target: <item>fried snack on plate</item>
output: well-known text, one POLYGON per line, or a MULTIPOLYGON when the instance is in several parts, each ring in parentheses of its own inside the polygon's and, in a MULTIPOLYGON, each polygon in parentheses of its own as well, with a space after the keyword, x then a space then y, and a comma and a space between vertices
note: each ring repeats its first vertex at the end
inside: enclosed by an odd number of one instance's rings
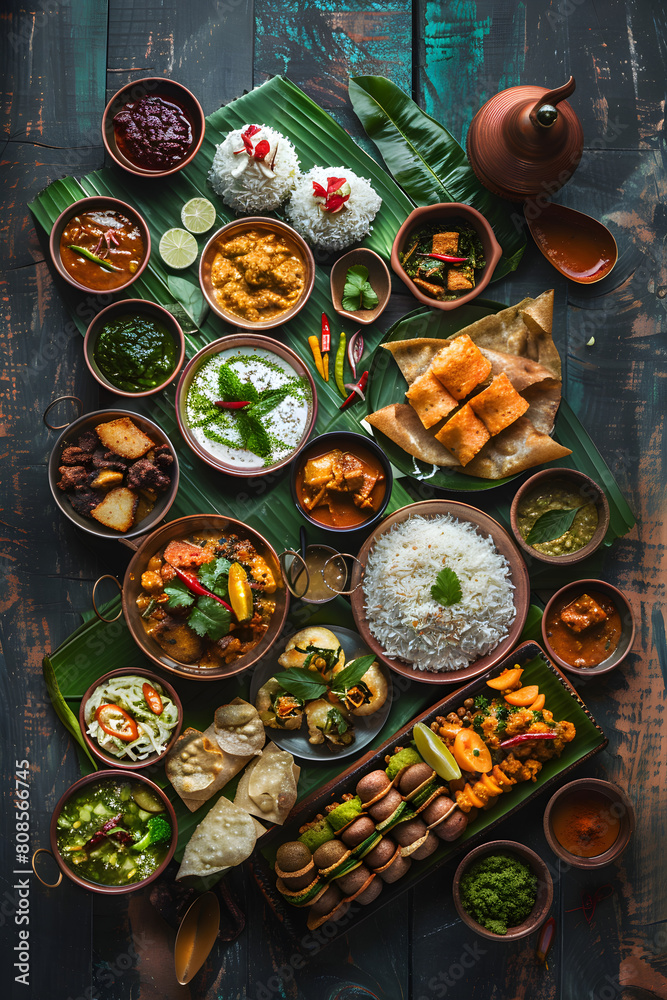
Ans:
POLYGON ((245 770, 238 784, 234 802, 251 814, 271 823, 282 825, 296 802, 298 781, 300 769, 294 762, 292 754, 279 748, 270 741, 264 749, 260 757, 252 761, 245 770))
POLYGON ((455 456, 462 467, 467 465, 490 439, 490 434, 483 422, 476 416, 469 403, 466 403, 444 426, 435 436, 437 440, 447 448, 455 456))
POLYGON ((263 724, 255 707, 237 696, 230 704, 221 706, 216 710, 214 726, 217 743, 221 750, 228 754, 251 756, 260 754, 266 738, 263 724))
POLYGON ((122 532, 128 532, 134 523, 134 517, 139 501, 138 495, 126 487, 120 487, 110 490, 99 504, 90 511, 90 516, 106 527, 122 532))
POLYGON ((457 406, 457 401, 447 390, 429 369, 428 370, 414 381, 406 393, 406 398, 416 412, 425 428, 430 428, 443 419, 457 406))
POLYGON ((123 417, 103 424, 97 425, 95 430, 103 446, 121 457, 131 460, 139 459, 154 447, 154 442, 136 426, 129 417, 123 417))
POLYGON ((433 374, 456 400, 460 400, 468 396, 473 389, 487 378, 491 371, 491 363, 469 337, 464 333, 448 341, 433 358, 430 367, 433 374))
POLYGON ((490 435, 497 435, 527 411, 530 404, 516 390, 505 372, 493 378, 491 384, 470 400, 469 405, 485 425, 490 435))
POLYGON ((176 877, 177 881, 189 876, 204 876, 211 875, 242 863, 252 853, 258 836, 258 830, 254 820, 247 811, 223 796, 217 802, 198 825, 185 848, 182 862, 176 877))
POLYGON ((230 781, 245 765, 252 757, 247 755, 243 756, 224 753, 217 744, 214 726, 212 725, 203 733, 190 727, 179 738, 165 759, 165 771, 169 781, 190 811, 194 811, 199 808, 230 781))
POLYGON ((328 629, 318 626, 304 628, 286 642, 285 650, 278 659, 278 663, 285 668, 306 668, 318 671, 325 677, 334 666, 345 663, 345 654, 337 637, 328 629))

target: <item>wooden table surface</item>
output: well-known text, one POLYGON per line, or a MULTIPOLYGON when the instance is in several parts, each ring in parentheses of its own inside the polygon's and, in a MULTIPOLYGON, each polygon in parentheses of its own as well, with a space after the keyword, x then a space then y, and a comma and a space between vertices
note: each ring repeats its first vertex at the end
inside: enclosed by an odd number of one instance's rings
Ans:
MULTIPOLYGON (((564 363, 564 393, 604 455, 638 518, 638 526, 607 553, 604 577, 628 593, 639 625, 634 653, 620 670, 587 685, 582 695, 609 737, 609 747, 584 772, 610 778, 626 788, 637 812, 637 832, 620 863, 593 875, 558 869, 541 832, 542 805, 505 822, 498 835, 522 840, 553 863, 558 937, 547 969, 535 963, 535 938, 497 946, 474 936, 456 917, 450 894, 451 866, 323 953, 295 952, 243 871, 229 881, 247 915, 246 929, 234 944, 219 946, 189 988, 176 986, 171 965, 172 932, 142 893, 114 900, 86 894, 68 883, 51 892, 31 881, 28 924, 16 923, 26 908, 11 850, 5 850, 2 872, 3 979, 18 997, 54 1000, 305 998, 361 995, 336 988, 344 980, 365 985, 376 997, 487 1000, 667 996, 667 880, 664 876, 667 645, 665 639, 665 456, 667 233, 664 124, 667 39, 664 16, 646 0, 525 0, 520 4, 476 0, 289 0, 38 0, 7 0, 2 15, 5 134, 3 154, 2 333, 2 640, 7 667, 1 677, 4 801, 11 806, 15 759, 30 761, 31 847, 47 844, 50 810, 78 773, 73 746, 50 706, 41 673, 42 656, 72 632, 91 603, 91 582, 102 572, 122 572, 127 558, 119 545, 91 542, 60 516, 47 488, 46 463, 54 438, 42 424, 42 411, 56 394, 76 393, 88 411, 105 402, 83 364, 81 337, 69 331, 67 314, 25 204, 54 178, 86 173, 104 164, 99 122, 108 96, 128 81, 145 75, 172 76, 196 92, 207 114, 275 73, 285 73, 359 138, 362 130, 347 101, 348 74, 386 74, 463 141, 474 111, 498 90, 521 83, 558 87, 573 73, 578 87, 571 101, 583 124, 586 147, 580 168, 561 194, 562 203, 592 213, 614 229, 621 259, 610 280, 584 289, 556 275, 531 243, 516 273, 492 287, 493 297, 509 303, 552 286, 556 289, 555 338, 564 363), (19 929, 29 927, 30 985, 15 981, 19 929), (588 923, 581 908, 581 894, 608 883, 613 889, 588 923)), ((381 321, 384 328, 415 304, 410 296, 396 294, 381 321)), ((9 807, 4 842, 15 835, 9 807)))

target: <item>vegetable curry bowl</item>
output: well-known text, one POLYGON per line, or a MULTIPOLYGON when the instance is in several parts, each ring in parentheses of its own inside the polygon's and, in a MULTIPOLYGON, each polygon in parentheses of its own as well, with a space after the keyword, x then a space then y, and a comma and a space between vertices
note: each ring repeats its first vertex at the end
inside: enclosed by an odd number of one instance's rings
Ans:
POLYGON ((241 522, 218 515, 193 515, 167 524, 148 537, 134 555, 125 574, 122 602, 126 621, 135 641, 154 664, 175 674, 194 680, 216 680, 243 672, 267 652, 279 636, 287 614, 289 595, 284 585, 276 552, 262 536, 241 522))
POLYGON ((51 850, 62 872, 76 884, 92 892, 114 895, 124 894, 145 886, 162 874, 175 852, 178 834, 176 815, 168 798, 157 785, 137 772, 100 771, 81 778, 68 789, 58 802, 52 816, 50 827, 51 850))
POLYGON ((50 234, 49 249, 56 269, 65 280, 76 288, 94 294, 107 294, 125 290, 141 275, 148 263, 151 249, 150 233, 144 219, 129 204, 108 196, 95 196, 79 200, 66 208, 56 220, 50 234))

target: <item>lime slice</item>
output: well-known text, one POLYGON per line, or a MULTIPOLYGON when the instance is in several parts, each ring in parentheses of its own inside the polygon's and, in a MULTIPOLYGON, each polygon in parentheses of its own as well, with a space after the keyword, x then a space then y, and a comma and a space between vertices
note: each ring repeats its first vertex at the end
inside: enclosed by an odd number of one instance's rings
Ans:
POLYGON ((216 211, 214 205, 208 200, 204 198, 198 197, 192 199, 185 204, 181 212, 181 220, 183 225, 189 232, 199 234, 207 232, 214 224, 216 217, 216 211))
POLYGON ((417 749, 427 764, 435 770, 439 777, 446 781, 455 780, 461 777, 461 771, 455 759, 447 748, 437 735, 423 723, 416 723, 413 729, 413 736, 417 749))
POLYGON ((165 263, 175 269, 185 269, 195 261, 198 253, 198 245, 194 237, 184 229, 174 228, 164 233, 159 244, 159 253, 165 263))

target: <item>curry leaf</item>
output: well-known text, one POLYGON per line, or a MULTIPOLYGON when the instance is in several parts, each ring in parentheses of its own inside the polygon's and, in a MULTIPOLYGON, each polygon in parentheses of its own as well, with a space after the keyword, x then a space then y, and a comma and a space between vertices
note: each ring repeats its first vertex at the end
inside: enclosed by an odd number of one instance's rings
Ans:
POLYGON ((376 659, 374 655, 370 654, 369 655, 358 657, 348 663, 344 669, 336 674, 331 683, 331 690, 336 693, 343 694, 355 686, 362 678, 376 659))
POLYGON ((537 519, 525 539, 529 545, 551 541, 560 537, 571 528, 580 506, 575 508, 554 509, 548 510, 537 519))
POLYGON ((318 673, 309 669, 297 668, 291 668, 273 675, 283 689, 302 701, 317 699, 326 693, 327 685, 318 673))
POLYGON ((207 636, 213 643, 228 634, 231 622, 231 615, 228 610, 212 598, 203 596, 198 598, 197 604, 188 618, 188 625, 201 637, 207 636))
POLYGON ((375 143, 394 178, 419 206, 447 202, 460 202, 470 204, 483 214, 492 227, 504 253, 491 280, 497 280, 515 269, 525 249, 526 239, 521 213, 485 188, 476 177, 461 146, 441 124, 420 109, 416 103, 388 79, 378 76, 364 76, 350 79, 349 94, 353 108, 368 135, 375 143))
POLYGON ((436 582, 431 588, 431 595, 434 600, 444 606, 450 606, 459 602, 462 597, 462 592, 459 579, 455 571, 448 567, 444 567, 438 574, 436 582))

